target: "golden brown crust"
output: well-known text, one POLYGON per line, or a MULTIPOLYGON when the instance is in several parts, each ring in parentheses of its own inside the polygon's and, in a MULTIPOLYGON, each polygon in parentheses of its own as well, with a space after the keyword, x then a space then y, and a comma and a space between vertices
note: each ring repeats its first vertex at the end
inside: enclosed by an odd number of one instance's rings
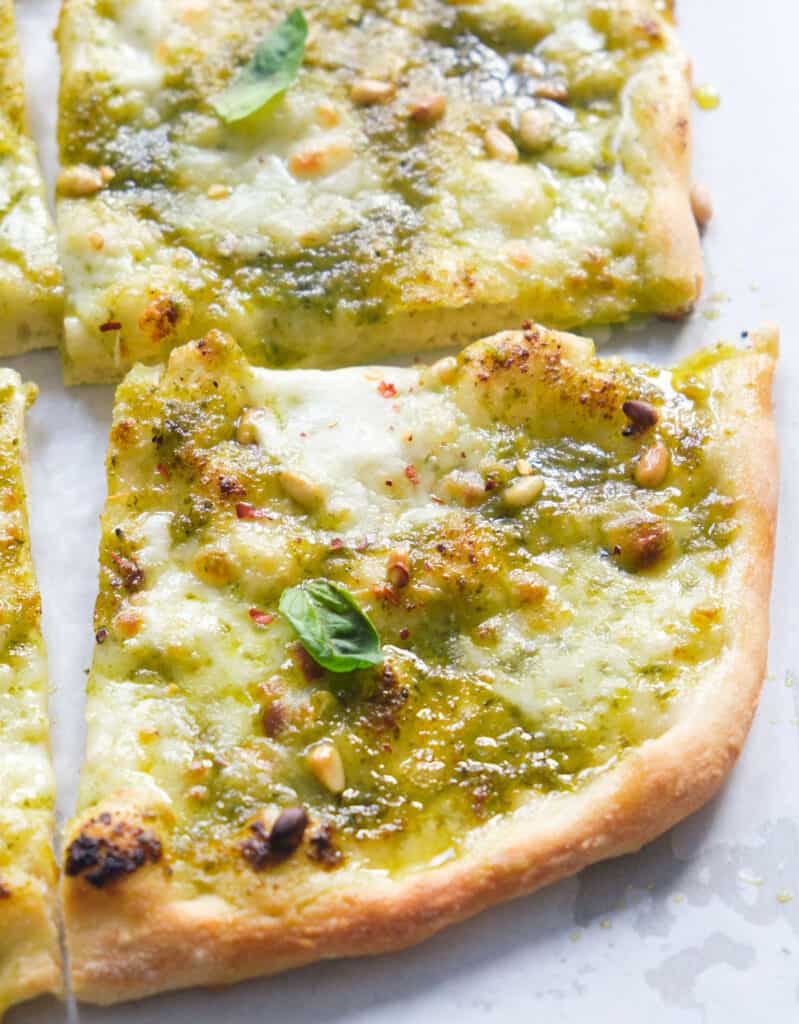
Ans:
POLYGON ((636 157, 648 167, 652 193, 644 228, 647 278, 653 282, 652 309, 662 315, 672 318, 689 313, 701 293, 703 282, 703 259, 699 231, 691 205, 691 171, 692 153, 690 107, 691 103, 691 63, 675 46, 672 52, 661 54, 646 63, 628 86, 628 101, 633 111, 640 151, 636 157))
MULTIPOLYGON (((105 1003, 195 984, 224 984, 330 957, 378 953, 402 948, 499 901, 528 893, 601 859, 632 852, 699 807, 715 793, 737 757, 750 724, 765 670, 768 633, 768 606, 776 513, 777 463, 770 394, 774 360, 765 343, 750 354, 720 361, 711 371, 711 403, 718 429, 706 457, 717 460, 738 499, 739 524, 728 583, 729 643, 698 691, 684 704, 673 728, 631 752, 623 761, 577 794, 537 796, 513 815, 485 828, 457 860, 436 868, 393 878, 344 866, 310 892, 276 884, 253 897, 252 910, 241 910, 214 896, 180 901, 162 865, 150 864, 105 888, 92 887, 81 878, 65 878, 63 892, 75 992, 83 1000, 105 1003)), ((141 806, 135 793, 123 800, 141 806)))

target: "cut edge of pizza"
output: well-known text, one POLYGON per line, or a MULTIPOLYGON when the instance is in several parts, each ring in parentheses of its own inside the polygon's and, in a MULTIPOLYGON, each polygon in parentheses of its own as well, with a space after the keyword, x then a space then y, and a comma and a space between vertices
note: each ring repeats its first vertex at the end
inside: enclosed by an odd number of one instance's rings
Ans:
POLYGON ((40 625, 40 600, 30 550, 26 493, 27 457, 24 423, 25 409, 35 400, 36 387, 23 384, 17 372, 0 369, 0 501, 0 592, 4 609, 2 626, 3 654, 0 663, 0 704, 4 710, 0 730, 0 880, 0 1015, 11 1005, 45 993, 61 993, 62 985, 59 942, 56 923, 56 865, 51 846, 54 823, 54 783, 50 762, 46 655, 40 625))
MULTIPOLYGON (((399 354, 468 343, 529 317, 560 328, 625 321, 634 314, 686 315, 702 292, 703 256, 691 199, 691 70, 666 5, 641 0, 577 10, 574 27, 545 7, 511 15, 501 2, 441 6, 447 17, 420 44, 413 12, 344 29, 316 3, 305 4, 309 28, 304 65, 285 93, 254 115, 226 125, 213 108, 256 42, 255 30, 243 33, 230 5, 165 6, 160 23, 144 33, 120 16, 99 18, 94 0, 65 0, 58 36, 63 70, 60 99, 61 173, 57 206, 60 246, 70 287, 63 350, 66 383, 117 381, 135 362, 160 363, 172 348, 215 328, 231 332, 255 364, 316 367, 360 364, 399 354), (501 68, 453 75, 469 32, 483 40, 482 53, 501 68), (117 59, 120 49, 138 63, 140 74, 132 77, 117 59), (435 38, 448 40, 438 56, 427 52, 435 38), (496 78, 509 79, 508 93, 496 97, 496 78), (182 98, 174 104, 168 82, 176 82, 182 98)), ((252 10, 266 42, 276 17, 252 10)))
POLYGON ((16 32, 12 0, 0 0, 0 84, 3 90, 0 105, 0 259, 0 356, 17 354, 34 349, 57 346, 62 334, 63 304, 63 280, 58 258, 55 230, 47 205, 44 184, 35 145, 27 129, 22 62, 16 32))
MULTIPOLYGON (((111 443, 96 654, 90 687, 90 727, 79 812, 67 829, 63 896, 73 987, 79 999, 106 1004, 183 986, 227 983, 328 958, 396 951, 502 900, 526 894, 602 859, 633 852, 709 800, 731 769, 747 733, 765 673, 778 474, 770 392, 779 339, 773 326, 752 333, 749 350, 721 347, 695 355, 671 372, 595 358, 590 341, 529 325, 485 340, 430 368, 320 371, 253 371, 234 344, 217 334, 173 351, 167 370, 136 368, 120 386, 111 443), (248 608, 265 551, 250 546, 236 580, 230 568, 234 543, 248 529, 287 540, 320 510, 312 481, 284 467, 308 438, 321 468, 333 450, 323 434, 336 428, 325 399, 354 373, 367 374, 339 403, 362 423, 374 414, 376 391, 389 417, 407 404, 418 431, 434 415, 445 438, 435 458, 444 460, 451 432, 436 395, 468 415, 475 447, 498 425, 511 480, 500 462, 482 461, 483 487, 474 488, 476 470, 452 471, 428 503, 483 509, 490 530, 528 530, 524 558, 542 540, 533 575, 510 573, 520 599, 511 615, 539 623, 537 641, 546 646, 581 608, 546 605, 570 586, 545 538, 570 535, 571 514, 559 518, 557 503, 582 500, 560 484, 595 487, 627 511, 602 526, 601 548, 589 556, 593 590, 621 596, 630 615, 576 637, 586 655, 620 658, 607 634, 639 629, 635 615, 666 577, 673 592, 691 597, 700 575, 711 589, 644 625, 656 702, 675 708, 652 734, 611 751, 596 771, 580 759, 580 738, 554 742, 531 769, 539 783, 500 813, 479 815, 493 800, 490 772, 469 792, 470 810, 451 812, 477 815, 455 851, 421 845, 404 867, 365 854, 371 820, 336 775, 342 764, 327 750, 307 755, 328 801, 296 774, 289 789, 270 790, 262 774, 279 770, 279 738, 304 728, 308 715, 346 714, 350 699, 335 675, 314 670, 313 637, 292 649, 283 599, 248 608), (236 719, 252 680, 236 691, 241 664, 227 647, 219 666, 233 681, 221 719, 210 717, 223 682, 203 674, 204 635, 216 636, 219 594, 243 607, 223 628, 268 661, 272 645, 288 644, 280 670, 292 684, 266 683, 257 736, 246 734, 233 762, 213 743, 236 719), (187 592, 171 577, 170 544, 187 542, 206 529, 216 539, 193 553, 185 646, 164 620, 167 604, 147 606, 150 582, 179 604, 187 592), (170 508, 169 488, 187 485, 196 500, 175 502, 175 526, 136 526, 144 479, 170 508), (287 705, 294 688, 336 692, 338 703, 321 698, 299 716, 274 702, 273 684, 287 705), (517 461, 511 425, 530 422, 545 442, 517 461), (718 550, 694 556, 686 522, 694 514, 718 550), (268 399, 257 423, 243 414, 256 379, 268 399), (187 685, 207 688, 196 722, 182 702, 187 685), (687 682, 674 698, 665 651, 671 650, 687 682), (271 488, 279 467, 283 498, 256 498, 254 479, 271 488), (111 700, 127 702, 121 733, 106 714, 111 700), (586 768, 573 784, 561 780, 574 755, 586 768), (190 777, 164 775, 165 751, 190 777), (221 449, 196 444, 206 426, 221 449), (671 547, 684 575, 668 577, 671 547), (663 512, 684 493, 683 516, 663 512), (138 644, 162 643, 167 662, 138 644), (328 824, 354 814, 353 832, 328 824), (137 689, 149 698, 147 716, 131 695, 137 689), (591 455, 593 436, 613 457, 591 455), (258 793, 271 792, 269 810, 258 808, 258 793), (163 419, 152 419, 152 402, 163 402, 163 419), (312 404, 293 422, 302 395, 312 404), (571 433, 577 449, 553 437, 571 433), (628 500, 647 509, 630 516, 628 500)), ((412 547, 410 567, 389 555, 386 585, 363 597, 369 545, 329 533, 330 557, 352 558, 352 587, 386 638, 405 621, 404 586, 417 602, 427 593, 429 629, 445 614, 429 595, 432 579, 482 602, 484 590, 469 590, 468 572, 485 584, 489 534, 473 536, 456 507, 412 547), (467 545, 460 573, 433 562, 462 541, 467 545)), ((419 678, 398 699, 396 685, 349 722, 362 744, 381 736, 386 745, 364 755, 373 768, 402 740, 392 727, 427 729, 432 751, 437 734, 422 720, 447 680, 445 665, 408 725, 400 707, 419 678)), ((489 686, 500 732, 507 712, 495 696, 511 693, 540 725, 549 709, 494 678, 502 672, 503 631, 477 625, 477 657, 496 672, 463 674, 463 688, 489 686)), ((404 678, 403 643, 430 659, 422 621, 391 634, 390 668, 404 678)), ((402 483, 406 511, 418 527, 415 486, 426 487, 429 467, 418 462, 402 483)), ((612 664, 596 677, 604 706, 623 710, 630 691, 601 689, 612 664)), ((596 534, 593 515, 580 513, 587 533, 569 541, 581 553, 596 534)), ((410 751, 406 771, 431 773, 415 792, 422 801, 436 767, 416 764, 410 751)), ((472 761, 496 740, 460 736, 472 761)), ((568 697, 546 680, 546 696, 568 716, 568 697)), ((274 579, 300 578, 271 552, 274 579)), ((389 798, 381 805, 388 825, 403 833, 389 798)), ((412 821, 425 829, 447 803, 412 821)), ((455 635, 457 659, 474 646, 455 635)), ((358 774, 358 758, 351 753, 345 770, 358 774)))

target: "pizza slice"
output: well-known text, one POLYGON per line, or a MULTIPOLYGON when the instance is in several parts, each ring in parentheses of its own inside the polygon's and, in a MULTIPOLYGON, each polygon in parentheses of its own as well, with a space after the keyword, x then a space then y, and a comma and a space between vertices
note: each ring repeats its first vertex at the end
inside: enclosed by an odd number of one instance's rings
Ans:
POLYGON ((135 362, 158 363, 175 345, 217 328, 233 333, 252 363, 272 366, 353 364, 468 341, 531 317, 559 327, 624 320, 636 313, 683 314, 701 290, 702 257, 690 200, 689 72, 674 30, 670 4, 656 0, 480 0, 361 3, 308 0, 296 11, 292 0, 167 0, 153 7, 122 0, 65 0, 58 35, 62 64, 58 222, 69 295, 65 329, 66 376, 69 382, 116 379, 135 362))
POLYGON ((325 958, 395 950, 498 901, 525 893, 601 859, 635 850, 711 797, 732 766, 749 726, 764 673, 777 482, 770 392, 777 332, 761 330, 747 352, 721 345, 669 370, 596 359, 590 341, 528 325, 496 335, 429 367, 281 371, 253 367, 236 344, 217 332, 174 350, 166 366, 134 369, 118 390, 107 465, 109 492, 103 520, 95 655, 88 685, 88 745, 77 813, 66 834, 63 895, 73 983, 79 998, 105 1003, 192 984, 220 984, 325 958))
POLYGON ((40 601, 31 558, 26 507, 24 414, 36 393, 33 385, 24 385, 16 372, 4 369, 0 371, 0 885, 0 1016, 12 1004, 42 993, 60 991, 61 979, 55 916, 56 867, 51 848, 55 788, 50 767, 47 708, 48 694, 46 659, 40 624, 40 601))
POLYGON ((12 0, 0 0, 0 356, 57 345, 62 329, 63 305, 62 278, 57 256, 55 232, 46 203, 43 183, 34 144, 27 132, 21 61, 16 38, 12 0))

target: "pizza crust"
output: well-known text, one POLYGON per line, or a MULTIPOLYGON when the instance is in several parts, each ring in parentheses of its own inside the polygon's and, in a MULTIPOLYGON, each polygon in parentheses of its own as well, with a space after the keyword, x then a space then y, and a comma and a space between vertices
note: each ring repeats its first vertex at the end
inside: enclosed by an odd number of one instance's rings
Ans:
MULTIPOLYGON (((150 864, 97 890, 78 877, 65 877, 63 885, 73 988, 80 999, 104 1004, 191 985, 226 984, 327 958, 381 953, 403 948, 500 901, 526 894, 599 860, 633 852, 705 803, 718 789, 737 758, 752 719, 766 667, 769 599, 777 500, 777 455, 770 396, 776 350, 775 331, 757 335, 752 353, 720 362, 712 371, 712 405, 718 426, 717 439, 705 450, 724 470, 725 479, 738 496, 738 533, 728 579, 729 643, 700 688, 686 701, 675 724, 657 739, 647 741, 577 794, 533 797, 510 817, 485 827, 457 861, 394 879, 346 866, 295 889, 291 882, 253 882, 250 910, 237 909, 217 896, 180 900, 161 865, 150 864)), ((151 797, 129 792, 92 809, 92 813, 146 814, 151 797)), ((564 337, 564 352, 574 346, 564 337)))
MULTIPOLYGON (((38 802, 47 809, 48 817, 29 837, 30 866, 22 869, 13 862, 0 872, 0 1018, 8 1007, 46 993, 60 994, 64 988, 56 916, 57 867, 49 844, 53 825, 53 791, 47 792, 49 780, 40 782, 40 791, 34 794, 30 804, 38 802)), ((24 385, 16 371, 1 369, 0 388, 10 389, 8 421, 2 429, 3 469, 7 479, 6 497, 11 486, 23 491, 22 507, 5 506, 3 530, 19 530, 25 535, 27 549, 25 560, 30 559, 27 499, 29 470, 27 439, 24 420, 26 407, 32 402, 35 391, 31 385, 24 385)), ((31 646, 32 678, 17 681, 22 690, 29 684, 37 686, 38 692, 26 696, 46 703, 46 688, 44 654, 31 646)), ((19 590, 4 593, 4 603, 14 600, 22 604, 24 599, 19 590)), ((30 771, 38 776, 42 770, 38 764, 33 764, 30 771)), ((14 791, 2 794, 9 800, 14 791)), ((35 635, 28 638, 36 643, 35 635)))

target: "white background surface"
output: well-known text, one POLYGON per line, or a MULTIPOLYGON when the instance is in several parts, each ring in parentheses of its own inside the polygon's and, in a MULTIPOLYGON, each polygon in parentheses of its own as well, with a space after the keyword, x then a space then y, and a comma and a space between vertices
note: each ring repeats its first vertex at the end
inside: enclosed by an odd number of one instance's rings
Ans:
MULTIPOLYGON (((704 301, 689 322, 622 332, 623 348, 662 362, 722 337, 732 340, 764 318, 777 319, 784 330, 776 396, 782 451, 782 501, 774 596, 770 672, 750 739, 734 775, 716 801, 641 853, 599 866, 529 898, 500 907, 400 955, 320 965, 220 992, 189 992, 110 1009, 81 1008, 80 1021, 140 1024, 167 1019, 178 1024, 271 1021, 295 1024, 390 1024, 444 1020, 520 1022, 631 1022, 683 1024, 799 1021, 799 561, 795 523, 799 510, 799 243, 799 9, 792 0, 679 0, 682 34, 694 58, 696 81, 714 84, 723 96, 719 110, 695 114, 696 176, 712 185, 717 215, 706 235, 708 278, 704 301)), ((31 417, 33 544, 41 583, 53 689, 54 741, 61 818, 71 810, 83 740, 83 686, 92 651, 91 614, 95 591, 98 521, 105 490, 103 462, 112 398, 111 388, 62 389, 57 355, 48 351, 11 361, 42 390, 31 417)), ((17 0, 34 126, 52 184, 57 60, 51 37, 57 14, 57 0, 17 0)), ((76 1017, 53 1000, 41 1000, 10 1013, 9 1024, 52 1024, 76 1017)))

